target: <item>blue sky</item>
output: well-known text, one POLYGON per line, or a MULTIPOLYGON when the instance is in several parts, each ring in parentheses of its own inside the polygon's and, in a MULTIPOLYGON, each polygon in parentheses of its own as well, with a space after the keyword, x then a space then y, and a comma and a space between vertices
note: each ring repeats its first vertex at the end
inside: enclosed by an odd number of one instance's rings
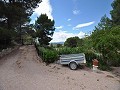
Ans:
POLYGON ((39 4, 39 7, 35 9, 35 11, 31 17, 32 21, 31 20, 31 24, 32 22, 33 24, 37 17, 41 15, 41 13, 44 14, 46 13, 50 19, 54 19, 55 21, 55 25, 56 29, 53 36, 53 40, 50 42, 64 42, 67 38, 77 36, 81 38, 83 38, 85 34, 90 34, 93 30, 96 25, 100 22, 101 17, 105 15, 106 14, 110 19, 110 10, 112 10, 111 3, 114 1, 112 0, 43 0, 43 2, 39 4))

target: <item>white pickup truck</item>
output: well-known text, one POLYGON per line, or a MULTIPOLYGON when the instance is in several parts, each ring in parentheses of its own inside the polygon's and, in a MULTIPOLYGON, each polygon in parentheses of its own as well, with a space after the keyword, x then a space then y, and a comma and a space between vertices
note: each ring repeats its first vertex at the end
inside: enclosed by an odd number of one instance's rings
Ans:
POLYGON ((81 65, 86 63, 85 54, 83 53, 79 53, 81 54, 70 54, 64 55, 60 55, 60 64, 63 65, 68 65, 71 70, 74 70, 78 68, 78 65, 81 65))

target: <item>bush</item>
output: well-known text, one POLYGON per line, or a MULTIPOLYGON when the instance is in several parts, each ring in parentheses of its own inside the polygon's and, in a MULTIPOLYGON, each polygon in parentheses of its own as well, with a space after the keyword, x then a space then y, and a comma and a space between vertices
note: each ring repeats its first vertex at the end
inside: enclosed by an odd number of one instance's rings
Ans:
POLYGON ((89 52, 85 52, 85 55, 86 59, 88 62, 92 62, 93 59, 97 58, 97 55, 91 51, 87 51, 89 52))
POLYGON ((58 54, 57 54, 56 50, 54 50, 50 48, 46 48, 35 45, 37 51, 39 56, 42 58, 43 62, 45 62, 47 64, 55 62, 58 58, 58 54))
MULTIPOLYGON (((82 53, 83 52, 82 48, 78 48, 76 47, 77 48, 72 48, 68 47, 58 48, 55 50, 51 48, 47 48, 46 46, 46 48, 34 45, 37 47, 36 49, 38 53, 46 64, 52 63, 58 59, 58 55, 67 54, 71 54, 82 53)), ((95 53, 92 51, 86 51, 85 53, 84 51, 87 63, 88 68, 89 67, 92 67, 92 62, 93 64, 92 60, 94 59, 98 59, 99 63, 99 69, 102 70, 111 70, 110 66, 104 62, 103 58, 101 54, 95 53)))
POLYGON ((82 53, 83 52, 82 48, 78 47, 73 48, 69 47, 64 47, 60 48, 57 48, 57 51, 59 55, 66 54, 71 54, 82 53))
POLYGON ((102 59, 100 60, 99 61, 99 67, 97 67, 101 70, 105 71, 112 70, 109 65, 107 65, 102 59))
POLYGON ((93 64, 92 60, 95 59, 97 59, 99 61, 98 66, 100 67, 97 67, 101 70, 108 71, 106 70, 111 70, 110 66, 104 61, 102 55, 95 53, 91 51, 89 51, 85 52, 85 53, 87 64, 88 67, 92 67, 92 62, 93 64))
POLYGON ((103 59, 107 64, 107 65, 114 66, 120 66, 120 61, 119 56, 120 58, 120 53, 118 53, 120 50, 120 26, 116 26, 111 28, 106 28, 102 30, 96 30, 92 33, 91 38, 92 38, 92 42, 94 42, 93 45, 95 50, 98 50, 96 51, 102 53, 103 59))
POLYGON ((43 59, 44 57, 43 61, 47 63, 47 64, 52 63, 58 59, 58 54, 56 53, 57 52, 49 49, 44 49, 43 54, 43 59))
POLYGON ((97 58, 97 56, 94 52, 90 51, 86 51, 85 54, 85 56, 87 64, 88 67, 92 67, 92 60, 97 58))

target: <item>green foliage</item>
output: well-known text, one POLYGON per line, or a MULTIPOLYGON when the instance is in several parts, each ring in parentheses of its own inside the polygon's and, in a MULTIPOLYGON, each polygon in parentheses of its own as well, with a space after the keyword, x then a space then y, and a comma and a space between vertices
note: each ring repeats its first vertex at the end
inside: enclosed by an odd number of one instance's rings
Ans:
MULTIPOLYGON (((67 39, 64 44, 65 46, 67 46, 67 47, 77 47, 79 42, 80 43, 79 41, 80 41, 79 37, 71 37, 67 39)), ((82 42, 82 41, 81 41, 82 42)))
POLYGON ((0 28, 0 49, 2 49, 8 47, 11 43, 12 39, 14 35, 14 32, 11 30, 6 29, 2 28, 0 28))
POLYGON ((27 34, 22 36, 23 42, 22 41, 23 45, 29 45, 33 43, 33 39, 31 35, 30 37, 29 33, 27 36, 27 34))
POLYGON ((56 49, 59 55, 66 54, 71 54, 82 53, 83 51, 81 47, 77 47, 73 48, 69 47, 60 47, 62 48, 58 48, 56 49))
POLYGON ((94 50, 95 48, 98 52, 102 53, 103 58, 105 62, 109 65, 114 65, 112 64, 116 62, 116 64, 118 67, 120 60, 118 57, 120 56, 120 53, 118 53, 120 50, 120 46, 119 48, 120 44, 120 34, 119 29, 120 31, 120 26, 116 26, 118 27, 114 27, 108 30, 107 29, 105 30, 98 30, 94 31, 92 35, 91 36, 94 43, 93 46, 94 44, 94 50))
POLYGON ((45 14, 40 14, 42 15, 38 18, 37 19, 36 23, 40 26, 37 28, 37 34, 36 34, 38 38, 39 36, 39 41, 41 45, 49 45, 49 43, 52 39, 52 36, 55 30, 54 24, 55 24, 54 20, 48 19, 48 16, 45 14))
MULTIPOLYGON (((92 67, 92 60, 96 58, 99 62, 99 69, 104 70, 110 70, 110 67, 111 65, 116 66, 120 66, 120 25, 119 27, 120 23, 120 0, 114 0, 113 5, 112 3, 113 10, 111 11, 111 15, 112 19, 110 19, 105 15, 102 17, 100 23, 96 26, 94 31, 93 31, 92 35, 89 36, 82 39, 80 39, 77 37, 72 37, 67 39, 64 45, 67 47, 60 47, 56 48, 57 52, 59 55, 64 54, 70 54, 81 53, 85 53, 86 58, 88 67, 89 66, 92 67)), ((45 56, 45 55, 41 54, 46 57, 50 60, 51 57, 53 58, 54 57, 48 55, 53 52, 50 52, 46 50, 46 52, 49 52, 49 54, 45 56), (49 56, 50 58, 48 58, 49 56)), ((40 30, 39 33, 42 33, 40 30)), ((45 17, 43 20, 45 21, 45 17)), ((43 37, 42 34, 41 36, 43 37)))
POLYGON ((55 50, 45 49, 44 48, 43 53, 44 62, 48 63, 52 63, 58 59, 58 55, 56 51, 55 50))
POLYGON ((58 54, 57 54, 56 50, 50 48, 46 48, 38 46, 36 46, 36 48, 38 52, 38 53, 41 57, 44 63, 45 62, 47 64, 55 62, 58 58, 58 54))
POLYGON ((0 32, 1 35, 0 36, 1 38, 0 39, 3 41, 0 41, 0 42, 2 45, 3 47, 5 42, 6 44, 11 42, 11 40, 17 41, 17 43, 20 43, 21 41, 21 36, 24 32, 24 28, 28 23, 29 21, 30 23, 30 15, 32 15, 33 11, 33 9, 37 7, 37 4, 41 2, 41 0, 0 0, 0 28, 4 28, 4 30, 1 34, 0 32), (4 39, 3 37, 5 37, 5 41, 4 39))
POLYGON ((99 59, 98 60, 100 59, 100 55, 96 54, 95 52, 91 51, 87 50, 89 51, 85 51, 85 56, 87 64, 88 67, 92 67, 92 63, 93 61, 91 60, 95 59, 99 59))
POLYGON ((3 26, 9 28, 7 29, 11 29, 23 24, 27 21, 30 15, 32 15, 34 7, 35 9, 37 5, 37 3, 41 2, 41 0, 9 0, 5 1, 7 0, 3 0, 1 1, 0 2, 0 24, 1 24, 0 26, 3 27, 3 26))
POLYGON ((94 31, 91 36, 93 44, 94 49, 98 52, 102 54, 102 58, 100 62, 101 62, 100 64, 100 68, 104 70, 109 69, 109 66, 113 65, 114 66, 120 66, 120 57, 119 59, 120 55, 120 25, 119 27, 120 23, 120 0, 114 0, 112 4, 112 6, 113 10, 109 13, 111 13, 112 20, 111 20, 107 17, 106 16, 102 17, 100 23, 98 23, 98 26, 96 26, 94 31))
POLYGON ((104 71, 108 71, 113 70, 109 67, 111 66, 107 64, 102 60, 99 60, 99 68, 98 66, 99 69, 104 71))
POLYGON ((113 25, 120 25, 120 0, 114 0, 112 4, 113 11, 112 9, 110 13, 111 14, 113 25))
POLYGON ((95 53, 91 51, 86 51, 88 52, 85 52, 86 61, 90 63, 92 63, 92 60, 97 58, 98 57, 95 53))
POLYGON ((83 40, 83 44, 82 47, 84 51, 85 52, 91 50, 95 51, 93 49, 93 44, 92 40, 90 36, 88 36, 82 39, 83 40))
POLYGON ((95 30, 105 30, 109 28, 111 28, 112 23, 110 19, 105 15, 101 18, 101 19, 97 26, 95 26, 95 30))
POLYGON ((87 62, 87 66, 91 68, 94 66, 92 66, 93 64, 93 59, 97 59, 99 61, 98 64, 99 67, 97 67, 101 70, 108 71, 106 70, 111 70, 110 66, 107 64, 106 65, 106 61, 105 63, 101 54, 90 51, 86 51, 88 52, 85 52, 86 62, 87 62))
POLYGON ((62 44, 57 44, 57 48, 62 47, 62 44))

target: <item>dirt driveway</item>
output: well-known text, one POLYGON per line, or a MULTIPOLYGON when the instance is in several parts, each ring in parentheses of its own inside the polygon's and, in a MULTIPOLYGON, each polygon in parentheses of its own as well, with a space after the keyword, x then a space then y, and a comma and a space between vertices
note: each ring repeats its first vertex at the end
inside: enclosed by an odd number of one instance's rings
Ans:
POLYGON ((91 70, 87 69, 82 69, 84 70, 79 69, 75 71, 73 71, 66 67, 56 64, 51 64, 47 66, 43 63, 39 61, 41 61, 36 52, 34 46, 30 45, 32 46, 23 46, 19 48, 19 50, 13 52, 0 60, 0 90, 120 90, 120 78, 116 76, 109 72, 106 72, 96 73, 91 70))

